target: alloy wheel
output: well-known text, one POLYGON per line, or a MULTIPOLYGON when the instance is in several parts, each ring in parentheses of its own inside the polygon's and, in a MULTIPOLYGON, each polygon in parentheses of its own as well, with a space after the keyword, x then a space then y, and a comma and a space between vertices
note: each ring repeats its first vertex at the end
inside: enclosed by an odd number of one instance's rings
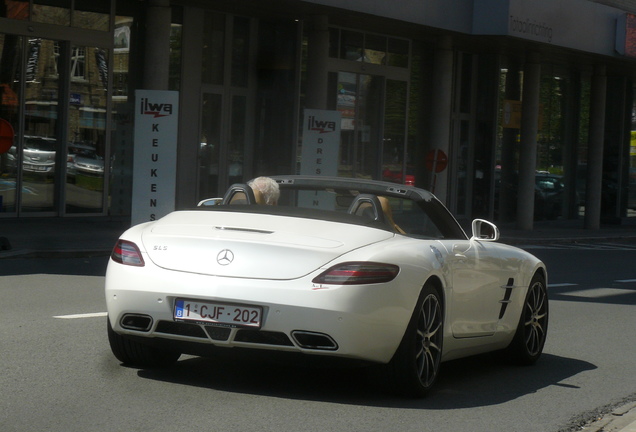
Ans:
POLYGON ((524 326, 525 342, 528 354, 531 356, 537 356, 542 350, 546 336, 547 324, 547 319, 548 315, 547 308, 548 303, 546 290, 542 282, 536 281, 531 287, 524 306, 524 326))
POLYGON ((441 360, 442 334, 443 323, 440 303, 436 295, 430 293, 424 300, 420 309, 418 319, 416 331, 415 360, 418 375, 421 382, 424 387, 430 387, 436 378, 441 360))

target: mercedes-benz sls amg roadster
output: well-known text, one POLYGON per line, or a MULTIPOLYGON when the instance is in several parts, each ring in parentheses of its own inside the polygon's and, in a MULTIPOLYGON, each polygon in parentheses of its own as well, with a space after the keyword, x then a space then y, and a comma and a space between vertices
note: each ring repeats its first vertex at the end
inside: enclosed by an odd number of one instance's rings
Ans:
POLYGON ((266 355, 275 351, 358 360, 374 364, 395 390, 418 398, 427 394, 437 379, 442 361, 493 351, 520 364, 532 364, 542 355, 548 324, 547 272, 543 262, 523 250, 497 242, 500 233, 492 222, 474 220, 470 237, 435 195, 415 187, 371 180, 294 176, 276 176, 281 194, 277 205, 259 205, 259 194, 246 184, 232 185, 223 198, 200 203, 195 209, 175 211, 158 220, 134 226, 122 234, 114 248, 107 269, 105 288, 110 346, 118 361, 136 367, 162 367, 176 362, 182 354, 214 356, 224 347, 247 353, 256 348, 266 355))

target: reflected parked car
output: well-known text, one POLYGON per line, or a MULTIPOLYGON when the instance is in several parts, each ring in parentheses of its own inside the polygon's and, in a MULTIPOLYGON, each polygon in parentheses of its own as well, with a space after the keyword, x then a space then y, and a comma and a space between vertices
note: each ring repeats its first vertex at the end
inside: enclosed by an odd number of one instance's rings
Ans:
MULTIPOLYGON (((535 175, 535 190, 534 213, 535 219, 539 220, 544 219, 556 219, 561 216, 564 188, 562 176, 546 172, 537 172, 535 175)), ((501 170, 497 169, 495 172, 495 209, 496 215, 499 208, 499 200, 501 188, 501 170)), ((513 178, 509 185, 514 190, 514 194, 512 198, 516 204, 517 198, 518 173, 515 173, 513 178)))
POLYGON ((563 198, 564 184, 561 176, 549 173, 536 173, 535 180, 535 217, 539 219, 555 219, 561 215, 563 198))
POLYGON ((86 145, 78 144, 72 144, 68 146, 67 167, 67 175, 72 178, 79 174, 80 175, 95 176, 102 177, 104 173, 104 160, 102 156, 98 154, 94 148, 86 145))
POLYGON ((43 174, 52 174, 55 169, 55 165, 56 143, 55 139, 41 137, 25 136, 23 154, 23 160, 22 164, 24 172, 43 174))

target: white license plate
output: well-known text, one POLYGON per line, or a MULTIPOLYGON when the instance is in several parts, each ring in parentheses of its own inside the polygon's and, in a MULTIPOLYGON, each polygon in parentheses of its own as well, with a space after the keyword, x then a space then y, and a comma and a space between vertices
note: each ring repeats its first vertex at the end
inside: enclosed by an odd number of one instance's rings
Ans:
POLYGON ((262 308, 257 306, 249 306, 181 299, 177 299, 175 303, 174 315, 174 319, 178 321, 191 321, 206 324, 212 324, 230 327, 243 327, 260 328, 262 319, 262 308))

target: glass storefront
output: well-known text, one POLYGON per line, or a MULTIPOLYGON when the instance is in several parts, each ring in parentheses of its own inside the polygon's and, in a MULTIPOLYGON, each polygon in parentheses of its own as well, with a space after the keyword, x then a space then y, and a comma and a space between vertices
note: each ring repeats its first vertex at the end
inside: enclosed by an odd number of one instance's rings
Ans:
MULTIPOLYGON (((580 99, 580 86, 574 86, 569 75, 555 72, 549 65, 543 65, 540 89, 539 121, 537 139, 537 163, 535 169, 534 220, 552 220, 560 218, 577 217, 580 201, 575 197, 577 184, 576 172, 580 170, 578 156, 581 154, 578 143, 587 139, 572 123, 572 119, 580 118, 575 100, 584 105, 589 102, 580 99)), ((518 167, 521 162, 519 158, 521 112, 522 108, 521 91, 523 71, 511 63, 509 68, 502 69, 499 92, 500 118, 496 157, 497 161, 495 176, 495 214, 499 221, 506 222, 514 220, 517 206, 518 167)))
POLYGON ((104 212, 104 174, 106 167, 106 133, 108 50, 104 48, 71 45, 62 41, 39 38, 26 38, 4 35, 3 50, 0 54, 1 62, 14 67, 9 73, 13 79, 2 82, 3 96, 2 117, 11 121, 15 132, 14 146, 2 158, 2 180, 13 187, 13 193, 3 192, 3 211, 21 214, 96 213, 104 212), (26 55, 26 68, 22 70, 20 58, 26 55))
MULTIPOLYGON (((0 85, 2 89, 2 102, 0 116, 13 126, 14 134, 12 146, 1 158, 0 179, 2 183, 0 207, 4 215, 23 216, 106 213, 105 174, 109 170, 108 146, 106 142, 110 59, 110 44, 96 45, 70 42, 75 36, 71 30, 62 29, 57 40, 40 35, 26 37, 0 33, 0 85)), ((4 3, 2 18, 82 28, 100 32, 94 39, 109 40, 111 1, 42 1, 4 3)))
MULTIPOLYGON (((21 69, 24 38, 17 36, 0 34, 0 118, 10 126, 7 133, 9 135, 19 130, 20 124, 20 104, 22 91, 19 82, 14 78, 21 73, 21 69)), ((0 155, 0 214, 15 213, 17 201, 19 156, 17 144, 14 137, 13 143, 4 148, 4 152, 0 155)))
MULTIPOLYGON (((0 34, 0 116, 15 132, 13 144, 0 157, 0 214, 4 216, 128 214, 130 206, 134 115, 131 95, 142 86, 143 38, 136 37, 144 6, 121 1, 115 6, 110 0, 16 0, 0 2, 0 19, 15 24, 42 23, 55 34, 0 34)), ((297 172, 302 138, 299 134, 306 87, 307 23, 289 18, 259 18, 185 6, 173 8, 173 19, 187 9, 198 23, 188 37, 198 40, 189 53, 181 53, 182 21, 173 24, 170 52, 170 90, 180 90, 183 102, 196 107, 181 128, 192 128, 192 134, 179 142, 181 171, 187 165, 191 168, 188 202, 220 195, 229 185, 255 176, 297 172), (181 76, 181 71, 195 70, 195 76, 181 76)), ((435 43, 334 26, 328 28, 326 108, 341 114, 339 156, 332 162, 340 176, 378 179, 434 188, 436 177, 424 167, 428 151, 439 146, 428 141, 431 87, 435 43)), ((483 56, 464 46, 454 57, 452 114, 447 169, 449 207, 460 217, 491 217, 504 222, 515 221, 519 160, 519 114, 524 68, 511 57, 483 56)), ((590 81, 589 75, 545 62, 541 67, 540 121, 538 126, 535 201, 535 220, 574 219, 585 215, 590 81)), ((636 145, 626 151, 627 127, 621 123, 619 111, 633 102, 625 96, 626 81, 611 78, 608 88, 607 142, 604 155, 603 214, 608 217, 636 216, 636 145)))

